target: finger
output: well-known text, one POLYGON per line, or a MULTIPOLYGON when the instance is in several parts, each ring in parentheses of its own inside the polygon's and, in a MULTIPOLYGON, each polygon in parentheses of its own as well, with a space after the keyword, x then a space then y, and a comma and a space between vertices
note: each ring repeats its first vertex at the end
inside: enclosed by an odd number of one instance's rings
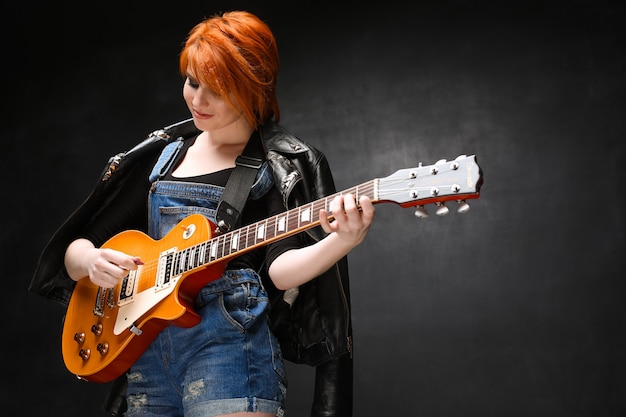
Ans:
POLYGON ((333 230, 328 219, 328 213, 325 209, 320 209, 319 214, 319 216, 320 224, 323 230, 327 233, 331 233, 333 230))
POLYGON ((355 198, 352 194, 349 193, 344 196, 343 201, 343 209, 346 213, 349 212, 356 212, 358 211, 358 207, 356 203, 355 198))
POLYGON ((361 218, 365 223, 369 224, 373 221, 375 214, 375 209, 373 204, 368 196, 361 196, 359 200, 359 204, 361 208, 361 218))
POLYGON ((99 267, 97 275, 99 276, 108 283, 114 285, 118 283, 123 278, 128 275, 128 270, 126 269, 110 263, 106 263, 99 267))
POLYGON ((102 255, 107 261, 114 265, 127 270, 136 270, 138 266, 143 264, 140 257, 135 256, 131 256, 125 253, 118 251, 110 249, 103 249, 102 255))
POLYGON ((120 280, 120 279, 112 275, 110 271, 106 268, 102 268, 96 267, 90 274, 90 280, 96 285, 101 286, 107 288, 111 288, 115 286, 120 280))
POLYGON ((330 209, 333 215, 333 217, 336 217, 342 214, 343 214, 344 199, 343 195, 337 195, 333 200, 330 205, 330 209))

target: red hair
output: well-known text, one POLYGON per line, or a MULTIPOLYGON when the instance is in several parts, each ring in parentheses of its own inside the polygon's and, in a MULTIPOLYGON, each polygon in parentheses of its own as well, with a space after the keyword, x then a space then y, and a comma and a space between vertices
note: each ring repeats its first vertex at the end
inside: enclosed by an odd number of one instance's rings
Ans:
POLYGON ((179 67, 181 73, 186 77, 189 71, 201 84, 206 86, 240 112, 254 129, 270 120, 279 121, 280 114, 276 91, 277 78, 279 66, 278 50, 273 34, 267 25, 255 15, 244 11, 233 11, 210 17, 192 28, 180 54, 179 67))

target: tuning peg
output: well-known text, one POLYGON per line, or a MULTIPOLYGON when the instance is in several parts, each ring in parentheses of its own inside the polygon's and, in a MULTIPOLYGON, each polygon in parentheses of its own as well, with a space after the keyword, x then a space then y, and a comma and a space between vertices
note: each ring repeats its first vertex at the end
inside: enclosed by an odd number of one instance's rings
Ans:
POLYGON ((419 218, 425 218, 429 216, 429 215, 426 209, 422 205, 418 205, 416 210, 415 212, 415 216, 419 218))
POLYGON ((465 213, 470 210, 470 205, 464 200, 457 200, 459 206, 457 210, 458 213, 465 213))
POLYGON ((449 209, 448 208, 445 204, 441 202, 436 202, 438 203, 435 203, 437 207, 436 214, 439 216, 443 216, 449 213, 449 209))

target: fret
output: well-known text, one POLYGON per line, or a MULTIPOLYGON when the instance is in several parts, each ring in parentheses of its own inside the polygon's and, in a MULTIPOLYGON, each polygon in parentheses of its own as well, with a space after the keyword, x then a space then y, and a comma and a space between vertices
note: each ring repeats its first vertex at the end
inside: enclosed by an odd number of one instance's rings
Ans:
POLYGON ((178 267, 179 269, 179 264, 178 260, 180 255, 179 256, 179 252, 175 252, 172 257, 172 265, 171 269, 172 273, 172 276, 175 276, 179 274, 178 267))
POLYGON ((190 262, 191 255, 191 251, 188 247, 185 251, 184 265, 185 265, 184 271, 187 271, 191 269, 189 266, 190 262))
POLYGON ((178 275, 183 272, 181 266, 181 265, 183 254, 184 253, 180 252, 177 254, 176 261, 176 275, 178 275))
POLYGON ((298 228, 299 226, 299 208, 296 208, 289 211, 288 210, 287 219, 287 231, 290 232, 298 228))
POLYGON ((186 259, 185 263, 186 267, 186 271, 188 271, 192 269, 193 259, 193 254, 192 247, 191 247, 186 250, 186 259))
POLYGON ((187 270, 190 270, 194 268, 195 266, 195 247, 193 246, 189 248, 188 252, 189 256, 188 257, 188 265, 187 270))
POLYGON ((249 226, 245 226, 240 229, 241 234, 240 243, 240 247, 246 248, 250 246, 254 242, 251 242, 251 235, 253 238, 254 234, 252 228, 255 226, 253 225, 249 226), (243 243, 242 245, 241 239, 243 239, 243 243))
POLYGON ((252 225, 245 226, 241 229, 245 239, 244 248, 253 245, 255 241, 255 239, 257 224, 250 224, 252 225))
POLYGON ((244 249, 254 244, 254 227, 252 226, 247 226, 244 233, 242 233, 243 241, 240 246, 243 250, 244 249))
POLYGON ((186 251, 186 249, 182 251, 181 252, 179 258, 179 272, 181 273, 185 272, 186 256, 187 249, 186 251))
POLYGON ((220 250, 221 252, 221 247, 223 240, 223 239, 221 236, 217 238, 214 244, 215 248, 214 253, 214 259, 217 260, 221 257, 220 250))
POLYGON ((273 217, 268 219, 267 235, 269 239, 273 238, 277 235, 276 230, 276 218, 275 216, 273 217))
POLYGON ((195 266, 195 249, 193 246, 188 249, 188 260, 187 269, 188 271, 194 268, 195 266))
POLYGON ((219 238, 220 246, 219 257, 224 257, 227 253, 227 251, 226 251, 229 246, 229 239, 230 235, 228 234, 224 234, 226 235, 222 235, 220 239, 219 238))
POLYGON ((221 257, 224 257, 230 254, 229 247, 230 247, 230 243, 232 236, 232 234, 228 234, 224 236, 222 240, 221 251, 221 257))
POLYGON ((311 214, 310 212, 311 218, 311 222, 314 222, 319 220, 319 212, 320 210, 323 206, 325 199, 322 201, 318 200, 313 202, 309 204, 311 208, 310 207, 311 214))
POLYGON ((193 269, 194 265, 194 250, 193 246, 189 248, 187 252, 187 271, 193 269))
POLYGON ((194 259, 193 263, 193 267, 196 268, 201 265, 200 253, 200 249, 199 245, 195 245, 193 248, 194 254, 193 259, 194 259))

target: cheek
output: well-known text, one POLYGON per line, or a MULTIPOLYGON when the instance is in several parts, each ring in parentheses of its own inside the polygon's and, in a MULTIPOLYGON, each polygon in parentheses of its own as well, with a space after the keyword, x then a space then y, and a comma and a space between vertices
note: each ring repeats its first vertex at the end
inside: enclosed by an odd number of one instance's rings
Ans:
POLYGON ((214 101, 213 103, 214 108, 218 109, 220 114, 224 117, 232 120, 239 119, 242 115, 242 113, 234 108, 227 104, 225 100, 221 99, 214 101))
POLYGON ((190 106, 192 102, 194 95, 193 91, 189 86, 185 85, 182 90, 182 93, 184 100, 188 106, 190 106))

